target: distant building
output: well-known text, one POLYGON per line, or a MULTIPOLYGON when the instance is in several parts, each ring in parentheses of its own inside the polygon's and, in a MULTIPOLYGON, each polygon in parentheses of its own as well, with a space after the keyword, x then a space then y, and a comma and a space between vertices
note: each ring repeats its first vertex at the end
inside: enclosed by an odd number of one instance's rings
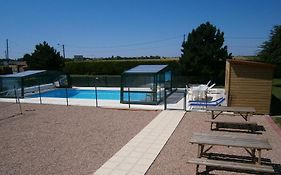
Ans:
POLYGON ((83 59, 85 57, 82 55, 74 55, 74 59, 83 59))
POLYGON ((8 60, 7 62, 6 60, 6 64, 4 61, 4 66, 11 68, 12 72, 13 73, 17 73, 25 71, 26 68, 28 67, 26 61, 22 61, 8 60))
POLYGON ((15 73, 17 73, 25 71, 26 68, 28 67, 26 61, 14 61, 9 63, 9 67, 12 68, 12 72, 15 73))
POLYGON ((9 74, 21 72, 25 71, 25 70, 27 67, 27 63, 24 61, 19 61, 8 59, 3 59, 5 60, 0 60, 0 74, 9 74))

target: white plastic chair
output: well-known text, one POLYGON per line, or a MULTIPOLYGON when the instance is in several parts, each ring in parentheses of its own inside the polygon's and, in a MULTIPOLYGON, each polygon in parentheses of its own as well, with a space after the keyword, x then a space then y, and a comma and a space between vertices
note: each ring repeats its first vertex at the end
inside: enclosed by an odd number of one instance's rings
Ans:
POLYGON ((212 88, 216 85, 215 83, 213 84, 207 88, 207 93, 210 93, 212 88))
POLYGON ((213 88, 216 84, 215 83, 213 84, 207 88, 209 90, 213 88))

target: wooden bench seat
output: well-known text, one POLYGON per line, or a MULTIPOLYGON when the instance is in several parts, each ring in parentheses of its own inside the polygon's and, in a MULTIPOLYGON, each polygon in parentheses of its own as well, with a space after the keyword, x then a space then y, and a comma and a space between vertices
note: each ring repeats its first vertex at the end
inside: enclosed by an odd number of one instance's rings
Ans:
MULTIPOLYGON (((207 120, 204 122, 210 122, 211 124, 211 130, 213 130, 212 124, 216 124, 215 130, 219 130, 219 128, 225 128, 226 125, 232 125, 241 126, 245 128, 246 129, 250 130, 251 132, 255 132, 256 128, 257 128, 257 124, 256 122, 242 121, 225 121, 211 120, 207 120)), ((233 129, 235 129, 234 127, 233 129)))
MULTIPOLYGON (((219 168, 221 168, 237 170, 252 171, 262 173, 274 173, 274 170, 272 166, 262 165, 245 163, 233 162, 228 161, 216 160, 201 158, 193 158, 187 161, 187 162, 192 164, 196 164, 197 166, 202 165, 206 165, 206 169, 208 169, 208 167, 219 168)), ((196 173, 198 173, 198 168, 196 168, 196 173)))

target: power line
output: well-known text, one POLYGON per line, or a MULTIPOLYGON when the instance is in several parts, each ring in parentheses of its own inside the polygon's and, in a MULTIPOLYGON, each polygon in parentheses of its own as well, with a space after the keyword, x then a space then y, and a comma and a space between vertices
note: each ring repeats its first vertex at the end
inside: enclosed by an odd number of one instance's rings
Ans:
POLYGON ((144 42, 140 42, 127 44, 116 45, 106 46, 77 46, 69 44, 66 45, 78 48, 93 48, 102 49, 106 49, 111 48, 109 49, 115 48, 119 48, 128 47, 137 46, 148 45, 156 43, 159 43, 171 40, 177 39, 183 37, 179 35, 177 36, 176 36, 168 38, 157 40, 144 42))
POLYGON ((265 40, 268 38, 264 37, 240 37, 230 36, 226 36, 225 39, 229 39, 242 40, 265 40))

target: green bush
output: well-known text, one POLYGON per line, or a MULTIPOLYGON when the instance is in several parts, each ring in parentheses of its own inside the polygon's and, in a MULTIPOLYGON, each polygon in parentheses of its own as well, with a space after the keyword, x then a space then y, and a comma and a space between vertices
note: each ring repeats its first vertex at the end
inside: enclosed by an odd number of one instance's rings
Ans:
POLYGON ((0 75, 7 74, 12 74, 13 72, 12 73, 12 68, 11 68, 7 66, 0 66, 0 75))
POLYGON ((83 87, 95 87, 93 86, 102 87, 120 87, 121 80, 121 76, 119 75, 72 75, 74 74, 70 75, 71 83, 72 86, 83 87))

